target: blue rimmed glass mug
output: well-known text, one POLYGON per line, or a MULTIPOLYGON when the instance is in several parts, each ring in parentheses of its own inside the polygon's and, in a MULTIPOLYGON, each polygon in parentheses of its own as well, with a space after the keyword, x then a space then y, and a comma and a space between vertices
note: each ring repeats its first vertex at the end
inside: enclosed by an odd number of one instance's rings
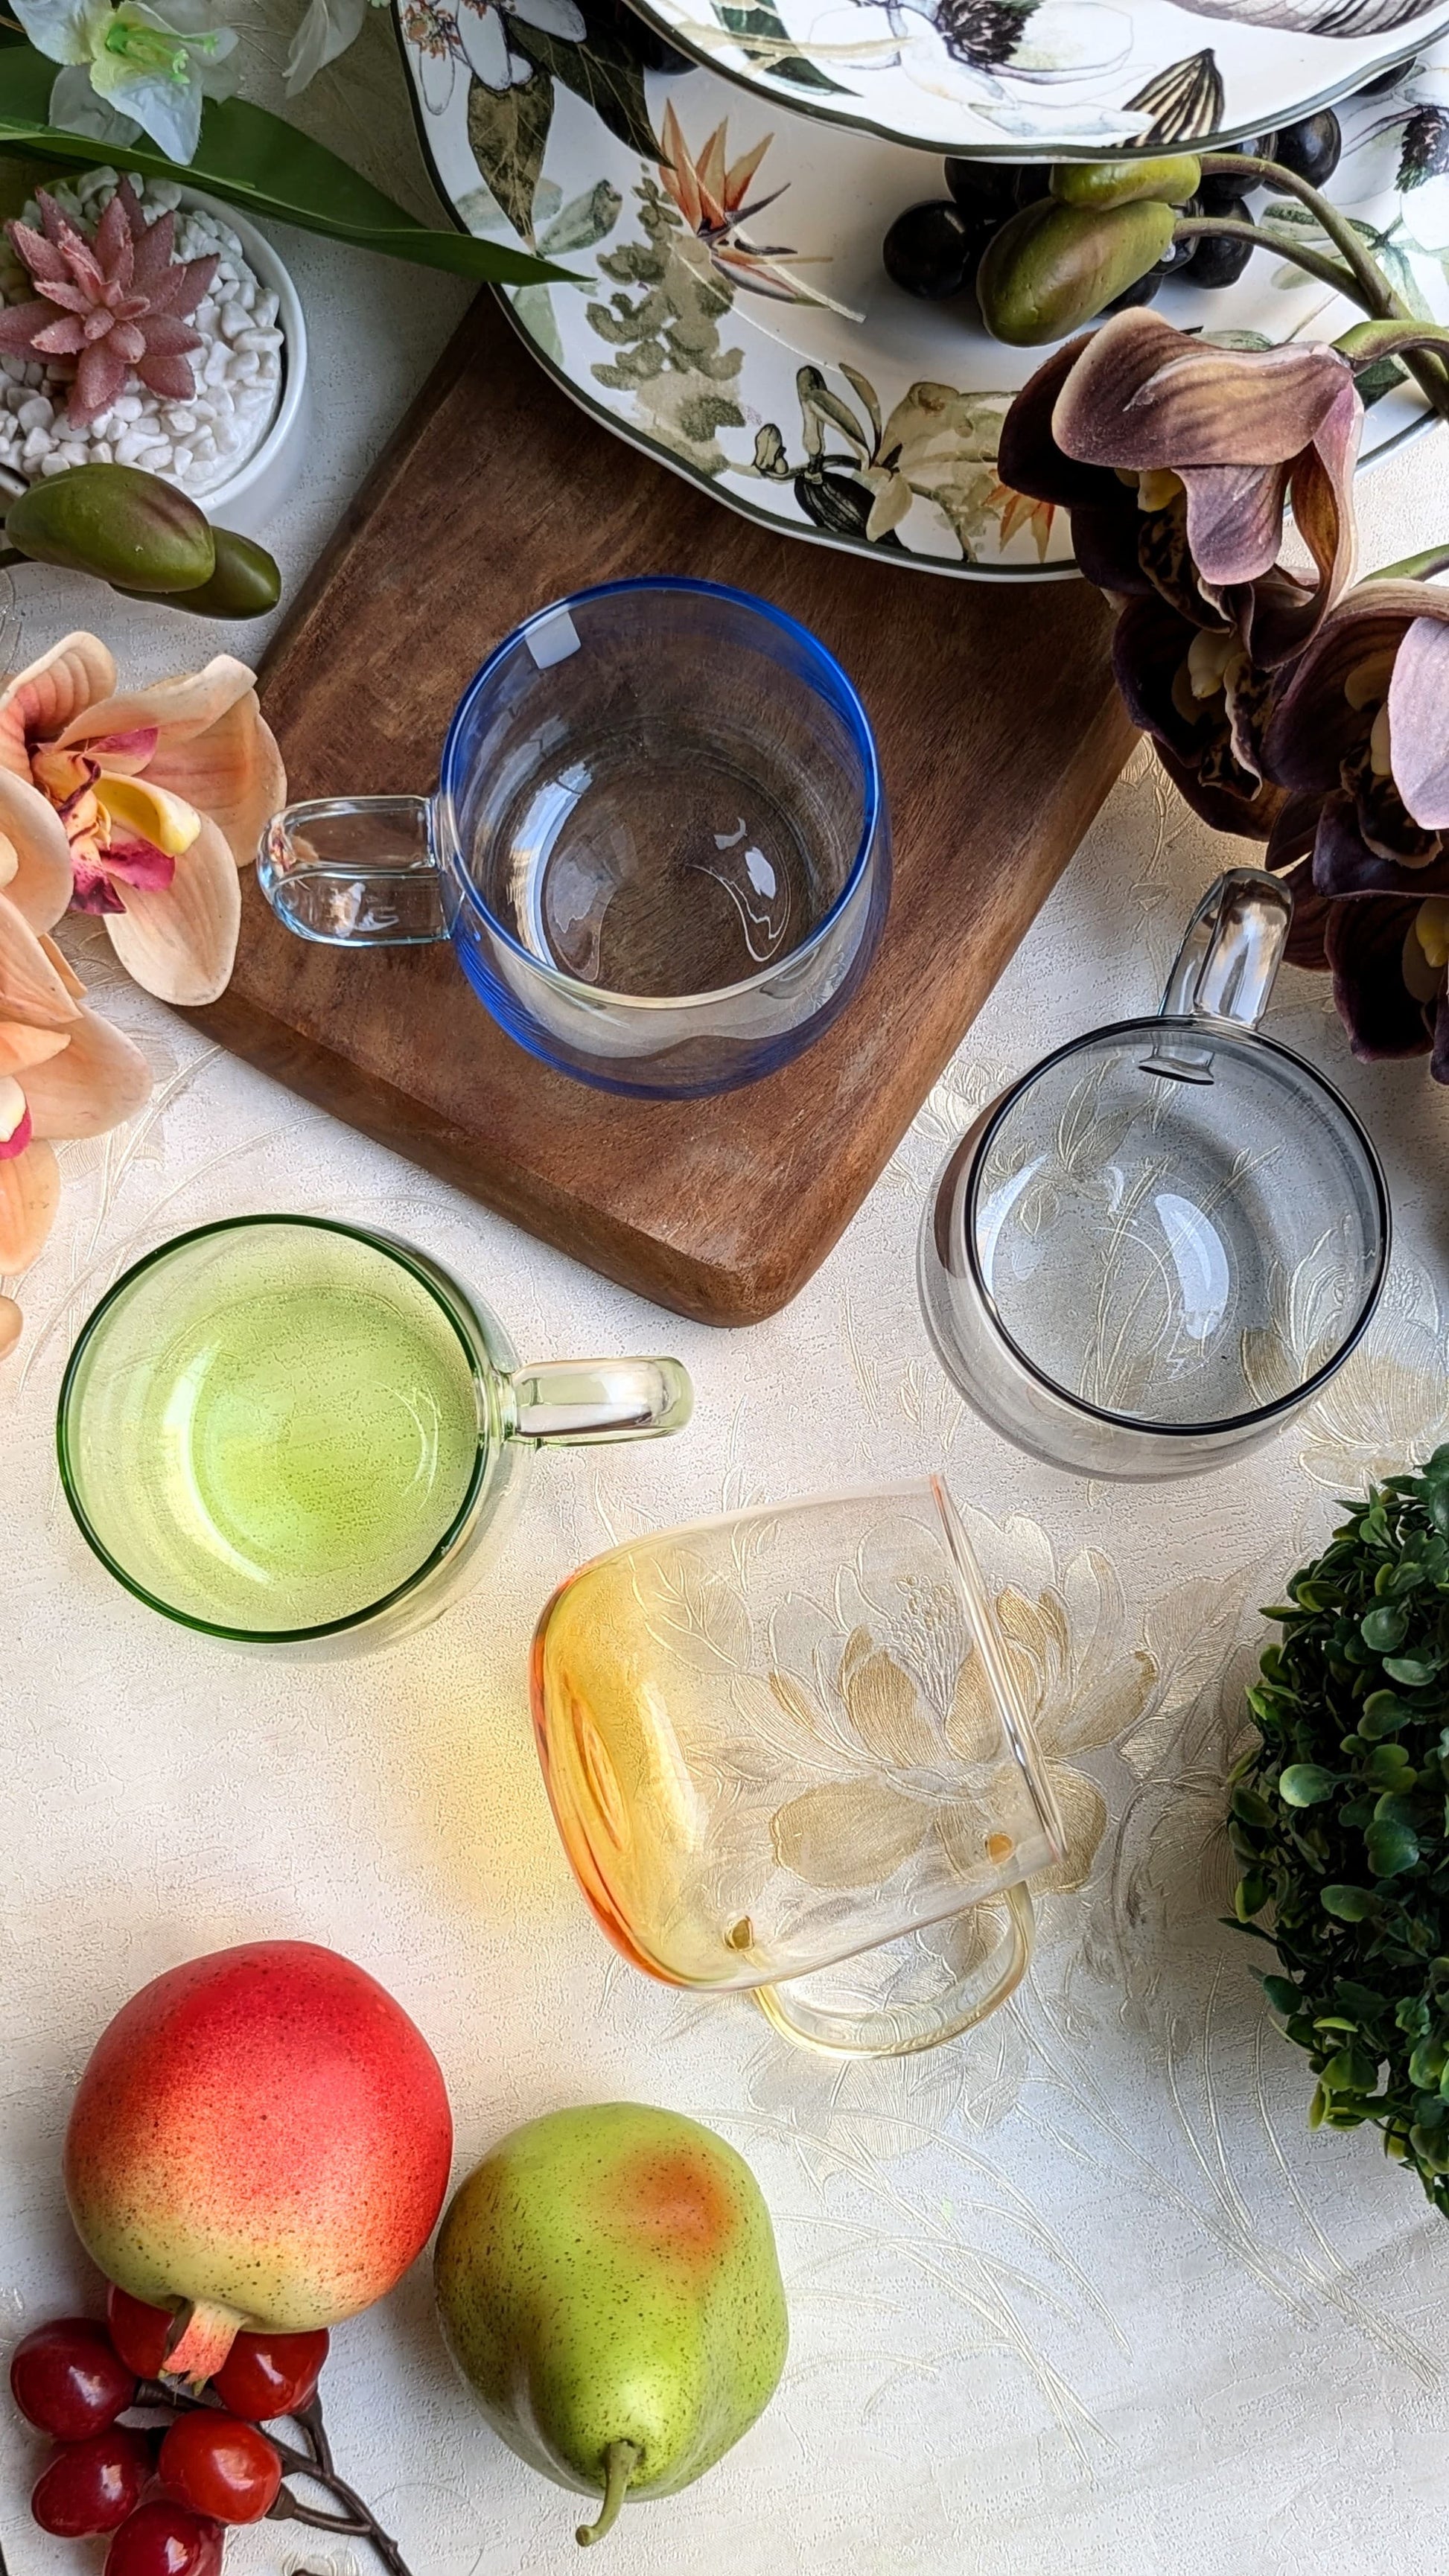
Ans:
POLYGON ((593 1085, 648 1097, 690 1097, 731 1089, 776 1069, 818 1038, 851 999, 876 947, 890 895, 890 835, 875 743, 859 695, 834 657, 801 625, 764 601, 712 583, 662 576, 597 586, 538 611, 499 646, 465 689, 448 728, 435 795, 327 799, 291 806, 270 821, 259 849, 258 879, 280 921, 304 939, 360 948, 450 940, 474 992, 513 1039, 546 1062, 593 1085))

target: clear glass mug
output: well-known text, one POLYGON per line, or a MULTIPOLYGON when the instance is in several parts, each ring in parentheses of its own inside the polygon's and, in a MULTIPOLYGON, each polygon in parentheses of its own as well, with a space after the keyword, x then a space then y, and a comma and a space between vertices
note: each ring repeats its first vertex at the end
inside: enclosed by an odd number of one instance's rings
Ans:
POLYGON ((1370 1322, 1385 1280, 1392 1230, 1386 1182, 1374 1146, 1346 1102, 1318 1072, 1259 1030, 1292 920, 1292 892, 1263 871, 1235 868, 1210 887, 1191 920, 1157 1015, 1097 1029, 1047 1056, 984 1112, 947 1158, 928 1200, 919 1243, 918 1282, 924 1315, 941 1364, 983 1419, 1034 1457, 1093 1476, 1142 1479, 1188 1475, 1226 1462, 1277 1433, 1341 1368, 1370 1322))
POLYGON ((267 826, 258 855, 258 881, 281 922, 304 939, 360 948, 450 941, 475 994, 509 1035, 551 1066, 597 1086, 647 1097, 688 1097, 729 1089, 769 1073, 818 1038, 851 999, 875 950, 890 895, 890 837, 876 748, 860 698, 834 657, 799 624, 765 602, 715 584, 661 576, 600 586, 544 608, 501 644, 467 686, 448 728, 436 795, 335 798, 290 806, 267 826))
POLYGON ((826 2054, 889 2056, 917 2053, 970 2028, 1010 1996, 1028 1965, 1034 1932, 1028 1877, 1063 1857, 1063 1830, 981 1573, 945 1487, 931 1478, 859 1495, 765 1507, 625 1543, 579 1569, 553 1594, 535 1633, 530 1681, 536 1737, 551 1805, 570 1860, 597 1921, 627 1959, 660 1980, 701 1991, 751 1991, 779 2031, 826 2054), (927 1993, 888 1988, 883 2003, 844 2001, 826 1971, 953 1919, 970 1918, 962 1966, 927 1993))
POLYGON ((673 1358, 620 1358, 522 1366, 503 1328, 482 1300, 423 1252, 391 1236, 329 1220, 268 1214, 221 1221, 166 1242, 123 1274, 87 1320, 72 1351, 59 1396, 57 1431, 61 1485, 82 1534, 108 1571, 141 1601, 183 1625, 235 1645, 324 1658, 385 1645, 431 1621, 470 1584, 513 1520, 537 1449, 654 1437, 682 1428, 693 1410, 689 1377, 673 1358))

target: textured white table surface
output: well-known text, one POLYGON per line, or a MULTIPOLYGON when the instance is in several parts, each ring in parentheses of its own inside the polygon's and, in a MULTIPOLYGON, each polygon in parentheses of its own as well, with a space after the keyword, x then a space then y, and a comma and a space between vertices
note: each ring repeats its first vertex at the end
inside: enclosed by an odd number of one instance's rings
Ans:
MULTIPOLYGON (((1369 1345, 1315 1410, 1255 1460, 1177 1488, 1096 1490, 1028 1463, 966 1415, 930 1356, 912 1282, 921 1195, 966 1110, 1072 1031, 1151 1003, 1194 898, 1227 855, 1138 755, 868 1204, 794 1307, 751 1333, 726 1337, 660 1315, 231 1061, 118 979, 95 925, 71 924, 72 953, 156 1065, 154 1102, 129 1131, 68 1149, 62 1219, 22 1292, 28 1331, 0 1382, 0 2106, 0 2337, 96 2293, 64 2215, 57 2154, 71 2088, 96 2033, 130 1991, 169 1963, 240 1938, 298 1934, 340 1946, 390 1985, 440 2053, 456 2107, 458 2172, 512 2124, 554 2104, 631 2096, 671 2104, 715 2124, 751 2158, 774 2211, 793 2313, 793 2352, 778 2400, 727 2462, 680 2499, 630 2510, 609 2551, 622 2576, 1005 2576, 1031 2564, 1093 2576, 1388 2576, 1441 2563, 1449 2480, 1449 2235, 1370 2134, 1307 2133, 1307 2065, 1274 2034, 1243 1944, 1215 1927, 1229 1880, 1220 1791, 1262 1600, 1331 1524, 1334 1498, 1449 1435, 1445 1339, 1449 1102, 1419 1067, 1355 1068, 1315 978, 1285 974, 1272 1023, 1347 1089, 1385 1153, 1399 1220, 1392 1283, 1369 1345), (846 2071, 788 2049, 743 2000, 698 2005, 625 1969, 594 1930, 553 1833, 529 1737, 523 1672, 533 1616, 560 1575, 613 1536, 738 1503, 942 1466, 960 1503, 1004 1525, 1042 1675, 1039 1721, 1069 1807, 1081 1886, 1045 1900, 1042 1948, 1028 1987, 974 2038, 916 2060, 846 2071), (73 1530, 56 1489, 50 1423, 67 1344, 91 1302, 142 1247, 211 1216, 266 1206, 340 1213, 408 1233, 478 1284, 527 1352, 672 1347, 695 1374, 698 1417, 676 1442, 544 1460, 504 1556, 436 1627, 383 1656, 320 1668, 232 1658, 151 1617, 110 1583, 73 1530)), ((338 2333, 328 2381, 338 2455, 399 2536, 416 2576, 523 2576, 573 2563, 573 2509, 474 2419, 442 2359, 422 2264, 387 2303, 338 2333)), ((297 579, 465 303, 451 281, 281 234, 313 331, 316 456, 275 540, 297 579)), ((200 657, 180 620, 26 572, 5 603, 0 657, 12 664, 87 621, 147 673, 200 657)), ((384 28, 373 28, 352 88, 335 76, 312 116, 371 163, 420 201, 384 28)), ((1449 451, 1437 434, 1363 488, 1366 564, 1446 533, 1449 451)), ((100 2555, 41 2539, 23 2510, 36 2448, 0 2419, 0 2526, 12 2576, 46 2576, 100 2555)), ((231 2543, 235 2576, 364 2563, 269 2527, 231 2543)))

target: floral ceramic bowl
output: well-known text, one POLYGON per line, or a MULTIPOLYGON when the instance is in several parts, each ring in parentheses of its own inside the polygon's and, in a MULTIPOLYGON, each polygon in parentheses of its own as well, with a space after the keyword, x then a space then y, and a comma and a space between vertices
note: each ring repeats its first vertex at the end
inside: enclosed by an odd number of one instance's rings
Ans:
MULTIPOLYGON (((1359 89, 1430 40, 1449 18, 1445 0, 1205 0, 949 0, 649 0, 636 0, 651 26, 693 58, 768 100, 827 122, 930 150, 1007 158, 1100 156, 1227 141, 1269 131, 1359 89)), ((566 40, 573 0, 457 0, 462 42, 483 79, 506 19, 566 40), (477 30, 489 22, 500 32, 491 41, 477 30)))
POLYGON ((1437 33, 1449 10, 1408 0, 1143 0, 1124 7, 1109 0, 777 0, 638 0, 650 22, 696 59, 750 89, 827 121, 937 151, 1018 158, 1044 154, 1080 157, 1226 141, 1271 130, 1354 91, 1437 33))
MULTIPOLYGON (((944 191, 940 167, 923 154, 768 108, 703 70, 644 71, 620 27, 585 21, 574 0, 513 0, 506 13, 473 0, 399 0, 399 23, 422 136, 442 192, 467 230, 533 246, 576 272, 580 283, 508 291, 512 316, 547 369, 608 427, 749 516, 803 537, 966 578, 1020 580, 1068 577, 1074 570, 1065 516, 1005 489, 994 468, 999 424, 1042 351, 1010 349, 985 335, 970 297, 927 305, 893 287, 881 268, 880 242, 898 212, 944 191)), ((1443 320, 1449 313, 1449 38, 1388 88, 1344 110, 1344 155, 1332 187, 1411 303, 1443 320)), ((1258 251, 1237 286, 1219 293, 1165 286, 1156 308, 1176 324, 1261 345, 1299 335, 1325 339, 1361 316, 1299 270, 1258 251)), ((1368 411, 1363 458, 1382 455, 1432 424, 1419 396, 1399 382, 1368 411)), ((1260 199, 1261 214, 1297 240, 1314 239, 1311 217, 1287 200, 1260 199)))

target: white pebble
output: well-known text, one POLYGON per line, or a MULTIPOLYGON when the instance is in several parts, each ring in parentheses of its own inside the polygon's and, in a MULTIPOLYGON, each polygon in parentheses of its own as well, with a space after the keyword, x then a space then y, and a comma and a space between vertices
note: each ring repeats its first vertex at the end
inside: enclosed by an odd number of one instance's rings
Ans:
MULTIPOLYGON (((217 266, 211 288, 192 319, 208 346, 192 364, 198 380, 193 396, 172 403, 137 384, 81 431, 63 418, 70 386, 61 366, 0 354, 0 464, 33 480, 87 461, 139 464, 201 497, 220 486, 259 445, 277 408, 285 361, 284 334, 277 325, 279 296, 257 280, 236 232, 200 209, 180 206, 180 188, 132 176, 132 185, 151 218, 171 207, 176 210, 175 243, 178 258, 215 257, 217 266)), ((108 167, 50 183, 51 195, 70 221, 92 225, 116 193, 118 174, 108 167)), ((34 289, 0 233, 0 304, 29 300, 34 289)), ((24 209, 25 220, 38 225, 39 212, 33 201, 24 209)))

